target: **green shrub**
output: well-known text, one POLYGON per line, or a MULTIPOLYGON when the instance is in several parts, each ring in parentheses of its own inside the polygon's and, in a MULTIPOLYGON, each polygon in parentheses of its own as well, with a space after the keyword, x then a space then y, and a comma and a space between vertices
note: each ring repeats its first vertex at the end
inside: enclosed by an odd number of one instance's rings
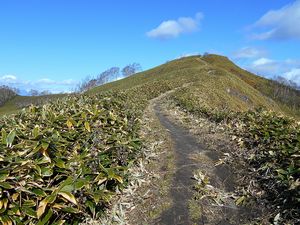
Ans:
POLYGON ((102 94, 75 96, 71 96, 57 100, 41 106, 31 106, 14 115, 2 117, 0 123, 0 220, 3 224, 75 224, 87 217, 97 218, 103 214, 112 197, 118 190, 122 190, 127 184, 127 169, 139 155, 139 151, 142 145, 139 135, 140 121, 143 110, 147 105, 149 100, 171 89, 171 84, 167 82, 152 82, 124 91, 106 92, 102 94))
MULTIPOLYGON (((244 161, 248 166, 247 171, 243 174, 247 176, 247 182, 254 181, 259 185, 262 195, 251 195, 259 202, 265 204, 269 210, 272 218, 280 218, 280 222, 294 224, 299 223, 300 213, 300 123, 293 119, 272 112, 259 109, 253 111, 239 112, 235 112, 215 108, 213 109, 203 104, 196 98, 191 95, 183 95, 180 89, 171 96, 172 100, 183 109, 195 115, 205 117, 212 121, 219 123, 226 124, 230 133, 235 136, 241 146, 243 151, 233 155, 235 161, 244 161)), ((249 190, 249 183, 245 182, 244 190, 249 190)), ((246 194, 248 195, 254 194, 253 192, 246 194)))
POLYGON ((99 216, 117 189, 122 189, 126 183, 126 170, 128 165, 136 156, 141 144, 137 133, 139 128, 138 113, 132 112, 126 104, 126 95, 118 94, 107 94, 107 96, 82 96, 66 98, 40 107, 34 106, 24 109, 18 115, 1 118, 0 168, 0 221, 4 224, 11 224, 12 220, 16 224, 30 224, 39 222, 39 224, 60 224, 66 221, 73 224, 79 221, 84 217, 88 215, 95 218, 99 216))

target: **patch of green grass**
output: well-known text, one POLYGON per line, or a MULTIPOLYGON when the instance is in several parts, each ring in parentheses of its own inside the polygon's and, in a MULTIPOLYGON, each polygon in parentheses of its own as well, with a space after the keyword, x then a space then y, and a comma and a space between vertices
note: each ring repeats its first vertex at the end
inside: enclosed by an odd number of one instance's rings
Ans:
MULTIPOLYGON (((285 101, 283 97, 274 97, 274 93, 277 87, 274 82, 255 75, 238 67, 227 58, 222 56, 215 55, 201 56, 192 56, 174 60, 154 68, 134 75, 127 78, 106 84, 89 90, 85 94, 91 95, 104 92, 116 90, 117 91, 135 88, 140 93, 140 88, 146 88, 161 89, 156 84, 164 84, 170 89, 182 86, 189 83, 193 83, 189 88, 185 88, 182 94, 187 95, 195 95, 199 101, 203 102, 212 107, 227 108, 234 110, 242 111, 257 107, 263 107, 271 110, 300 118, 300 92, 298 97, 293 98, 294 103, 290 101, 285 101)), ((33 102, 48 98, 47 96, 29 97, 24 97, 18 96, 8 102, 2 107, 0 107, 0 115, 16 112, 20 103, 25 102, 33 102)), ((297 96, 297 92, 291 92, 290 95, 297 96)))
POLYGON ((216 55, 211 54, 203 57, 202 59, 211 65, 215 67, 219 68, 232 74, 238 77, 250 86, 259 91, 261 95, 266 96, 266 97, 275 101, 283 112, 291 116, 295 116, 296 118, 300 118, 300 91, 286 86, 275 81, 271 80, 258 76, 243 69, 239 67, 229 60, 227 57, 216 55))
POLYGON ((10 100, 6 102, 3 106, 0 107, 0 116, 12 114, 16 113, 22 108, 28 106, 32 104, 35 105, 39 105, 44 104, 52 100, 59 99, 57 98, 62 98, 68 96, 65 94, 53 94, 55 95, 36 96, 16 96, 10 100))
MULTIPOLYGON (((288 101, 284 102, 281 97, 274 97, 274 92, 278 88, 277 84, 272 81, 255 75, 238 67, 227 58, 222 56, 214 55, 209 55, 204 57, 196 56, 187 57, 180 59, 174 60, 162 65, 146 71, 137 74, 127 78, 103 85, 90 90, 86 93, 93 94, 104 91, 129 89, 134 87, 138 89, 146 86, 156 88, 153 82, 160 83, 160 82, 167 83, 171 89, 192 83, 193 84, 183 89, 181 93, 183 95, 195 96, 193 98, 202 103, 204 102, 211 107, 226 108, 236 111, 243 111, 257 107, 261 107, 281 113, 300 118, 300 112, 299 107, 295 107, 294 104, 300 106, 300 91, 299 98, 293 98, 294 102, 288 101)), ((289 93, 297 96, 297 91, 289 93)))

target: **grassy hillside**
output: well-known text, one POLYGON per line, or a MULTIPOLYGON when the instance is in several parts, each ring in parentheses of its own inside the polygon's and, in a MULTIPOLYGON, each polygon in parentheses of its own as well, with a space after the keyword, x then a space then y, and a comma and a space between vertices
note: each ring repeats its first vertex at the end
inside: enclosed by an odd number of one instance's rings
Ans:
MULTIPOLYGON (((279 114, 296 115, 297 98, 290 104, 259 90, 264 89, 272 90, 276 87, 268 86, 269 82, 240 69, 223 57, 213 55, 204 57, 195 56, 178 59, 139 74, 95 88, 81 95, 67 96, 55 95, 49 103, 49 97, 17 97, 8 102, 1 110, 11 113, 20 104, 48 102, 39 106, 30 106, 12 115, 0 117, 0 223, 5 224, 41 224, 75 224, 87 218, 97 219, 102 216, 116 192, 123 189, 128 184, 128 169, 140 157, 143 143, 139 133, 143 113, 150 100, 170 90, 175 90, 170 97, 183 109, 199 116, 204 115, 217 122, 232 121, 232 127, 241 122, 242 131, 237 131, 241 138, 245 138, 248 147, 253 144, 260 147, 250 151, 256 154, 255 160, 265 167, 273 163, 268 182, 277 184, 275 191, 288 190, 283 194, 290 195, 292 189, 294 205, 299 197, 299 192, 291 188, 298 184, 296 178, 299 174, 299 165, 293 162, 293 157, 299 157, 299 133, 295 121, 276 116, 279 114), (259 107, 276 112, 275 114, 254 114, 247 111, 259 107), (277 171, 283 174, 278 179, 277 171), (275 141, 269 142, 270 135, 275 141), (275 149, 270 153, 269 148, 275 149)), ((273 191, 277 206, 281 206, 286 203, 283 198, 277 199, 273 191)), ((248 157, 247 152, 242 155, 248 157)), ((260 183, 265 184, 263 178, 260 183)))
POLYGON ((241 78, 243 81, 257 90, 262 94, 267 97, 276 101, 284 112, 290 115, 296 115, 298 118, 300 115, 299 109, 300 107, 300 91, 290 88, 283 84, 278 83, 277 81, 269 80, 251 73, 237 66, 228 59, 227 57, 215 55, 208 55, 202 58, 211 65, 222 69, 241 78))
POLYGON ((0 116, 3 115, 5 115, 15 113, 22 108, 30 105, 31 104, 38 105, 43 104, 50 101, 50 100, 54 100, 58 98, 61 98, 67 96, 64 94, 52 94, 54 95, 35 96, 20 96, 18 95, 14 97, 10 100, 5 103, 4 105, 0 107, 0 116))
POLYGON ((226 108, 239 111, 243 111, 254 108, 261 107, 291 116, 300 117, 299 107, 300 109, 300 91, 293 90, 282 93, 286 96, 275 95, 278 91, 286 87, 275 82, 255 75, 238 67, 227 58, 222 56, 214 55, 209 55, 203 57, 195 56, 178 59, 122 80, 116 81, 93 89, 87 92, 90 94, 111 90, 124 90, 146 84, 151 87, 151 82, 166 82, 173 87, 179 87, 185 84, 190 86, 183 88, 182 93, 188 95, 194 95, 198 102, 209 106, 223 109, 226 108))
MULTIPOLYGON (((198 100, 213 107, 226 108, 242 111, 258 107, 262 107, 292 116, 299 117, 300 115, 299 109, 300 105, 300 92, 292 89, 286 90, 286 87, 275 82, 255 75, 238 67, 227 58, 222 56, 214 55, 208 55, 203 57, 197 56, 188 57, 175 60, 154 68, 137 74, 127 78, 106 84, 89 90, 86 94, 94 94, 109 91, 130 89, 136 87, 146 84, 150 87, 153 82, 167 82, 172 88, 179 87, 185 84, 191 84, 184 90, 191 90, 185 94, 196 95, 198 100)), ((63 97, 65 95, 51 95, 49 96, 39 96, 33 97, 17 96, 0 108, 0 115, 16 112, 19 109, 27 105, 41 103, 54 99, 63 97)))

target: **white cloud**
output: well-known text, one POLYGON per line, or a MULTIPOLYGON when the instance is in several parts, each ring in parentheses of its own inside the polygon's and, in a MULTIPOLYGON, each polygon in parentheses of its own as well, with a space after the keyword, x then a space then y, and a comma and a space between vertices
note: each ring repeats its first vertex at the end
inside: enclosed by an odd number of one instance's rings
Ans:
POLYGON ((1 77, 0 78, 0 82, 3 83, 15 83, 17 81, 17 77, 13 75, 5 75, 1 77))
POLYGON ((267 77, 271 77, 278 74, 280 70, 280 65, 281 63, 271 59, 267 58, 260 58, 255 60, 251 63, 251 64, 247 66, 247 69, 260 75, 266 76, 267 77))
POLYGON ((35 82, 31 82, 37 84, 53 85, 73 85, 77 83, 75 81, 71 79, 59 81, 51 80, 53 79, 43 78, 44 79, 40 79, 35 82))
POLYGON ((188 53, 184 53, 174 59, 178 59, 191 56, 197 56, 201 54, 198 52, 192 52, 188 53))
POLYGON ((60 84, 65 85, 74 85, 78 83, 72 79, 66 79, 68 80, 64 80, 60 82, 60 84))
POLYGON ((48 90, 53 93, 66 92, 66 93, 71 91, 71 89, 78 83, 74 80, 70 79, 58 81, 47 78, 43 78, 35 81, 25 80, 19 79, 17 76, 13 75, 3 75, 5 76, 0 76, 0 85, 6 85, 11 86, 17 88, 21 90, 26 90, 35 89, 41 91, 48 90))
POLYGON ((255 60, 251 62, 251 64, 247 66, 251 69, 250 70, 263 75, 270 76, 281 75, 290 71, 296 68, 300 68, 300 61, 298 60, 286 59, 288 60, 276 60, 262 57, 255 60))
POLYGON ((299 87, 300 85, 300 61, 298 60, 286 59, 288 60, 276 60, 268 58, 261 57, 253 61, 249 64, 242 66, 246 69, 254 73, 264 77, 271 78, 282 77, 286 79, 295 82, 299 87))
POLYGON ((263 40, 272 39, 279 40, 300 39, 300 28, 299 24, 300 18, 300 0, 296 0, 296 1, 281 8, 277 10, 272 10, 268 12, 259 19, 256 23, 252 25, 252 29, 256 30, 254 35, 252 36, 254 39, 263 40))
POLYGON ((260 58, 258 59, 253 62, 253 66, 263 66, 271 64, 275 63, 274 62, 273 60, 266 58, 260 58))
POLYGON ((41 79, 37 81, 36 82, 36 83, 41 84, 55 84, 57 83, 53 80, 46 78, 42 78, 44 79, 41 79))
POLYGON ((194 18, 190 17, 181 17, 176 20, 170 20, 164 21, 157 27, 146 33, 147 36, 151 38, 165 39, 174 38, 178 37, 179 35, 187 33, 191 33, 199 30, 200 21, 203 19, 203 14, 199 12, 194 18))
POLYGON ((249 59, 254 58, 263 57, 267 55, 267 51, 261 48, 249 47, 245 47, 238 50, 233 53, 233 58, 236 59, 249 59))
POLYGON ((282 77, 287 78, 285 79, 290 80, 294 82, 299 86, 300 86, 300 68, 294 68, 289 71, 283 74, 282 77))

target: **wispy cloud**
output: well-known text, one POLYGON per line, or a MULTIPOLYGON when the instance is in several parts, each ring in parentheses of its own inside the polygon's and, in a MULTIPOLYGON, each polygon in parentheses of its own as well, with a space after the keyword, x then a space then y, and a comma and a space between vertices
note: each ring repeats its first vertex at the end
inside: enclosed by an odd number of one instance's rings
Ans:
POLYGON ((265 66, 268 65, 273 64, 276 62, 272 60, 267 58, 260 58, 256 60, 252 63, 254 67, 255 66, 257 67, 261 66, 265 66))
POLYGON ((44 79, 37 80, 36 83, 40 84, 44 84, 51 85, 56 84, 56 81, 46 78, 42 78, 44 79))
POLYGON ((288 80, 295 82, 299 87, 300 85, 300 60, 293 60, 289 59, 283 60, 276 60, 262 57, 254 60, 251 63, 244 66, 247 70, 268 78, 274 78, 279 76, 283 77, 288 80))
POLYGON ((271 79, 278 77, 283 77, 289 80, 294 82, 300 86, 300 59, 293 59, 289 58, 281 60, 276 59, 271 56, 270 55, 268 50, 264 48, 258 47, 244 47, 235 51, 231 54, 231 58, 238 64, 245 69, 261 76, 271 79))
POLYGON ((289 71, 283 74, 283 77, 289 80, 293 81, 299 85, 300 87, 300 68, 296 68, 292 69, 289 71))
POLYGON ((76 84, 76 82, 74 80, 70 79, 60 81, 56 81, 51 79, 46 78, 40 79, 32 83, 40 84, 51 85, 64 85, 68 86, 76 84))
POLYGON ((178 59, 191 56, 197 56, 201 54, 198 52, 191 52, 187 53, 184 53, 174 59, 178 59))
POLYGON ((15 83, 17 81, 17 77, 13 75, 5 75, 1 77, 0 78, 0 83, 15 83))
POLYGON ((296 0, 296 1, 281 8, 277 10, 272 10, 268 12, 264 15, 256 22, 252 25, 250 29, 254 30, 254 34, 252 34, 252 38, 260 40, 269 40, 267 39, 279 40, 300 39, 300 28, 299 24, 300 18, 300 0, 296 0))
POLYGON ((275 74, 278 73, 280 68, 280 62, 267 58, 260 58, 255 60, 250 64, 249 69, 254 72, 264 76, 271 77, 279 74, 275 74))
POLYGON ((58 81, 47 78, 43 78, 38 80, 33 81, 27 80, 23 80, 14 75, 2 75, 4 76, 0 76, 0 85, 6 85, 14 87, 22 90, 26 90, 28 91, 31 89, 33 89, 41 91, 47 90, 53 93, 64 92, 69 92, 74 88, 77 83, 77 81, 70 79, 58 81))
POLYGON ((170 20, 164 21, 157 27, 146 33, 147 36, 151 38, 164 39, 176 38, 177 37, 182 34, 191 33, 199 30, 200 28, 199 27, 200 23, 204 16, 201 12, 198 12, 195 16, 194 18, 190 17, 181 17, 176 20, 170 20))
POLYGON ((232 55, 234 59, 249 59, 261 57, 265 57, 267 55, 267 51, 265 49, 254 47, 244 47, 234 52, 233 53, 232 55))

